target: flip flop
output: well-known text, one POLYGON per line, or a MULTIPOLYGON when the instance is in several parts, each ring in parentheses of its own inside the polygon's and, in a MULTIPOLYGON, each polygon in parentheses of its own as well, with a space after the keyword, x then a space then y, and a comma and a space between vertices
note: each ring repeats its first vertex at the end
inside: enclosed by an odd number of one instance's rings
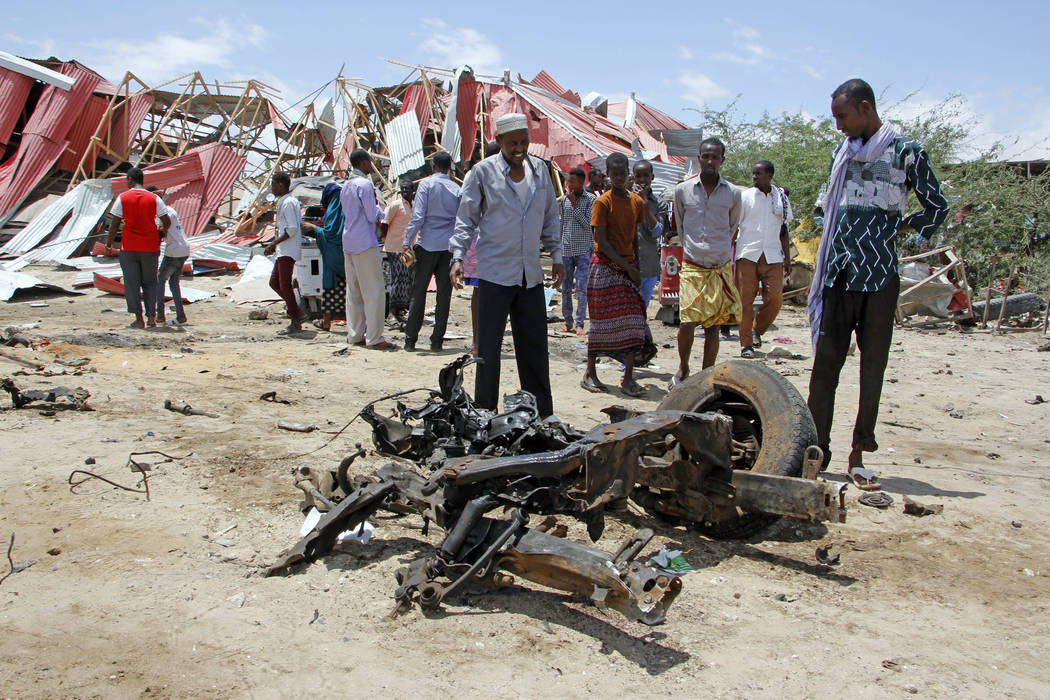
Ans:
POLYGON ((741 349, 740 357, 746 359, 755 359, 756 355, 754 347, 750 346, 741 349))
POLYGON ((875 471, 867 468, 854 466, 848 468, 848 474, 853 484, 859 489, 865 491, 873 491, 881 489, 882 485, 878 480, 878 476, 875 471))
POLYGON ((367 350, 368 349, 387 351, 394 351, 400 349, 397 345, 389 342, 389 341, 384 340, 374 344, 366 346, 367 350))
POLYGON ((594 377, 588 377, 580 382, 580 386, 587 391, 593 393, 602 393, 607 390, 606 386, 599 381, 594 377))
POLYGON ((646 394, 646 389, 640 385, 635 381, 633 381, 628 384, 621 386, 621 392, 630 397, 636 398, 646 394))
POLYGON ((670 393, 684 381, 675 375, 671 379, 668 384, 667 388, 667 392, 670 393))

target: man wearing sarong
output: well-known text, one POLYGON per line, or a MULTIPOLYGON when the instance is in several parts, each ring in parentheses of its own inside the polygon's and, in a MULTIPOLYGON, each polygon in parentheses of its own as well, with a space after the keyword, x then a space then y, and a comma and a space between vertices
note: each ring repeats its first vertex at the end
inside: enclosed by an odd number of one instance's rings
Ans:
POLYGON ((732 280, 731 255, 731 233, 738 227, 741 208, 740 191, 719 175, 719 171, 725 156, 725 146, 718 138, 708 138, 701 142, 699 153, 700 176, 677 184, 673 199, 674 216, 683 248, 684 261, 679 273, 680 285, 680 325, 677 337, 680 366, 670 383, 671 390, 690 374, 689 362, 696 325, 704 328, 704 345, 702 367, 707 368, 715 363, 719 347, 719 326, 723 324, 736 325, 741 311, 739 296, 732 280))
POLYGON ((639 288, 641 282, 636 245, 636 232, 639 224, 644 224, 659 236, 662 229, 643 199, 627 188, 629 161, 623 153, 613 153, 606 160, 609 190, 597 197, 593 205, 591 224, 594 229, 594 247, 588 277, 587 302, 590 325, 588 333, 588 359, 581 386, 590 392, 600 392, 606 389, 596 375, 596 359, 605 356, 621 361, 625 366, 620 390, 629 397, 639 397, 646 391, 633 378, 634 366, 647 364, 656 353, 639 288))
POLYGON ((324 209, 323 218, 319 224, 303 221, 301 225, 304 234, 313 236, 316 240, 322 259, 322 320, 314 323, 322 330, 330 331, 333 319, 337 317, 345 317, 345 296, 346 292, 345 263, 341 240, 344 226, 344 219, 340 198, 340 184, 330 183, 324 187, 321 198, 321 205, 324 209))
POLYGON ((873 89, 864 80, 852 79, 839 86, 832 94, 831 110, 839 130, 847 137, 833 152, 829 179, 818 198, 814 219, 823 226, 807 308, 815 350, 808 402, 816 427, 818 444, 824 451, 824 467, 830 462, 830 437, 838 379, 855 331, 860 357, 859 405, 848 463, 848 473, 855 485, 866 490, 880 488, 876 472, 863 466, 862 453, 879 449, 874 434, 900 285, 896 245, 899 234, 913 232, 912 239, 929 239, 944 220, 948 207, 923 147, 915 141, 898 136, 892 125, 882 123, 876 110, 873 89), (913 190, 922 210, 904 217, 909 189, 913 190))

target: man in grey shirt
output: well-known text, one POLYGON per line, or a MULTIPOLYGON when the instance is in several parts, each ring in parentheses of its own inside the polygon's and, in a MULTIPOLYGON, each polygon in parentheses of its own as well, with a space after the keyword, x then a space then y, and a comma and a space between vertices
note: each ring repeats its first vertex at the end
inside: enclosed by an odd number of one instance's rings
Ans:
POLYGON ((738 227, 741 208, 740 191, 718 174, 724 160, 725 146, 717 137, 701 141, 699 156, 700 176, 677 184, 674 194, 673 207, 677 230, 682 242, 684 260, 679 274, 681 323, 677 337, 680 365, 671 382, 670 389, 690 375, 689 362, 696 325, 701 325, 705 332, 702 368, 714 365, 719 349, 719 324, 737 324, 741 309, 739 296, 732 280, 731 253, 731 233, 738 227))
POLYGON ((527 116, 509 113, 495 120, 500 151, 471 168, 464 181, 454 234, 448 245, 453 258, 450 275, 457 290, 463 287, 463 258, 477 231, 478 323, 478 354, 482 362, 476 373, 475 404, 481 408, 497 409, 502 340, 509 315, 521 388, 535 395, 539 412, 543 418, 554 413, 549 376, 545 297, 540 259, 540 243, 551 254, 553 283, 560 286, 563 274, 558 208, 548 168, 542 160, 527 155, 529 140, 527 116))

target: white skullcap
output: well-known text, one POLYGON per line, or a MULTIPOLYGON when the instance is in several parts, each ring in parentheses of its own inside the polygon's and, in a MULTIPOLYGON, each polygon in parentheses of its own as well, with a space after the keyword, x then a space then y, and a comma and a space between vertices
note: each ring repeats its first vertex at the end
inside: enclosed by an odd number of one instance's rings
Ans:
POLYGON ((508 113, 496 119, 496 132, 500 135, 511 132, 528 129, 528 122, 527 118, 524 114, 516 113, 508 113))

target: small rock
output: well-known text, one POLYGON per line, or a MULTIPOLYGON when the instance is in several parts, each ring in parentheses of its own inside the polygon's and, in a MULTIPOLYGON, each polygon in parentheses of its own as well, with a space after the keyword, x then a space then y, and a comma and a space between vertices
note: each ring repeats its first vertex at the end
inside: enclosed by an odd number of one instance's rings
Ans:
POLYGON ((1016 520, 1012 520, 1014 521, 1011 521, 1011 525, 1015 528, 1020 528, 1023 526, 1022 522, 1016 520))
POLYGON ((921 517, 929 515, 940 514, 943 512, 943 505, 939 504, 934 504, 926 505, 914 500, 907 496, 904 496, 904 506, 903 513, 911 515, 921 517))
POLYGON ((958 419, 962 419, 964 416, 963 412, 958 410, 953 410, 948 413, 950 417, 958 419))
POLYGON ((998 459, 1002 456, 998 453, 994 452, 987 452, 986 456, 991 459, 998 459))
POLYGON ((917 464, 922 464, 922 460, 921 457, 916 457, 912 460, 917 464))
POLYGON ((907 693, 912 694, 916 694, 918 693, 918 689, 916 686, 912 685, 906 685, 908 686, 904 686, 904 689, 907 693))
POLYGON ((57 556, 61 553, 61 549, 56 547, 55 547, 48 550, 47 549, 47 554, 51 555, 52 556, 57 556))
POLYGON ((248 316, 249 320, 266 320, 268 317, 268 311, 265 309, 254 309, 249 312, 248 316))
POLYGON ((92 465, 96 464, 96 461, 94 457, 89 457, 84 460, 84 464, 87 465, 92 465))

